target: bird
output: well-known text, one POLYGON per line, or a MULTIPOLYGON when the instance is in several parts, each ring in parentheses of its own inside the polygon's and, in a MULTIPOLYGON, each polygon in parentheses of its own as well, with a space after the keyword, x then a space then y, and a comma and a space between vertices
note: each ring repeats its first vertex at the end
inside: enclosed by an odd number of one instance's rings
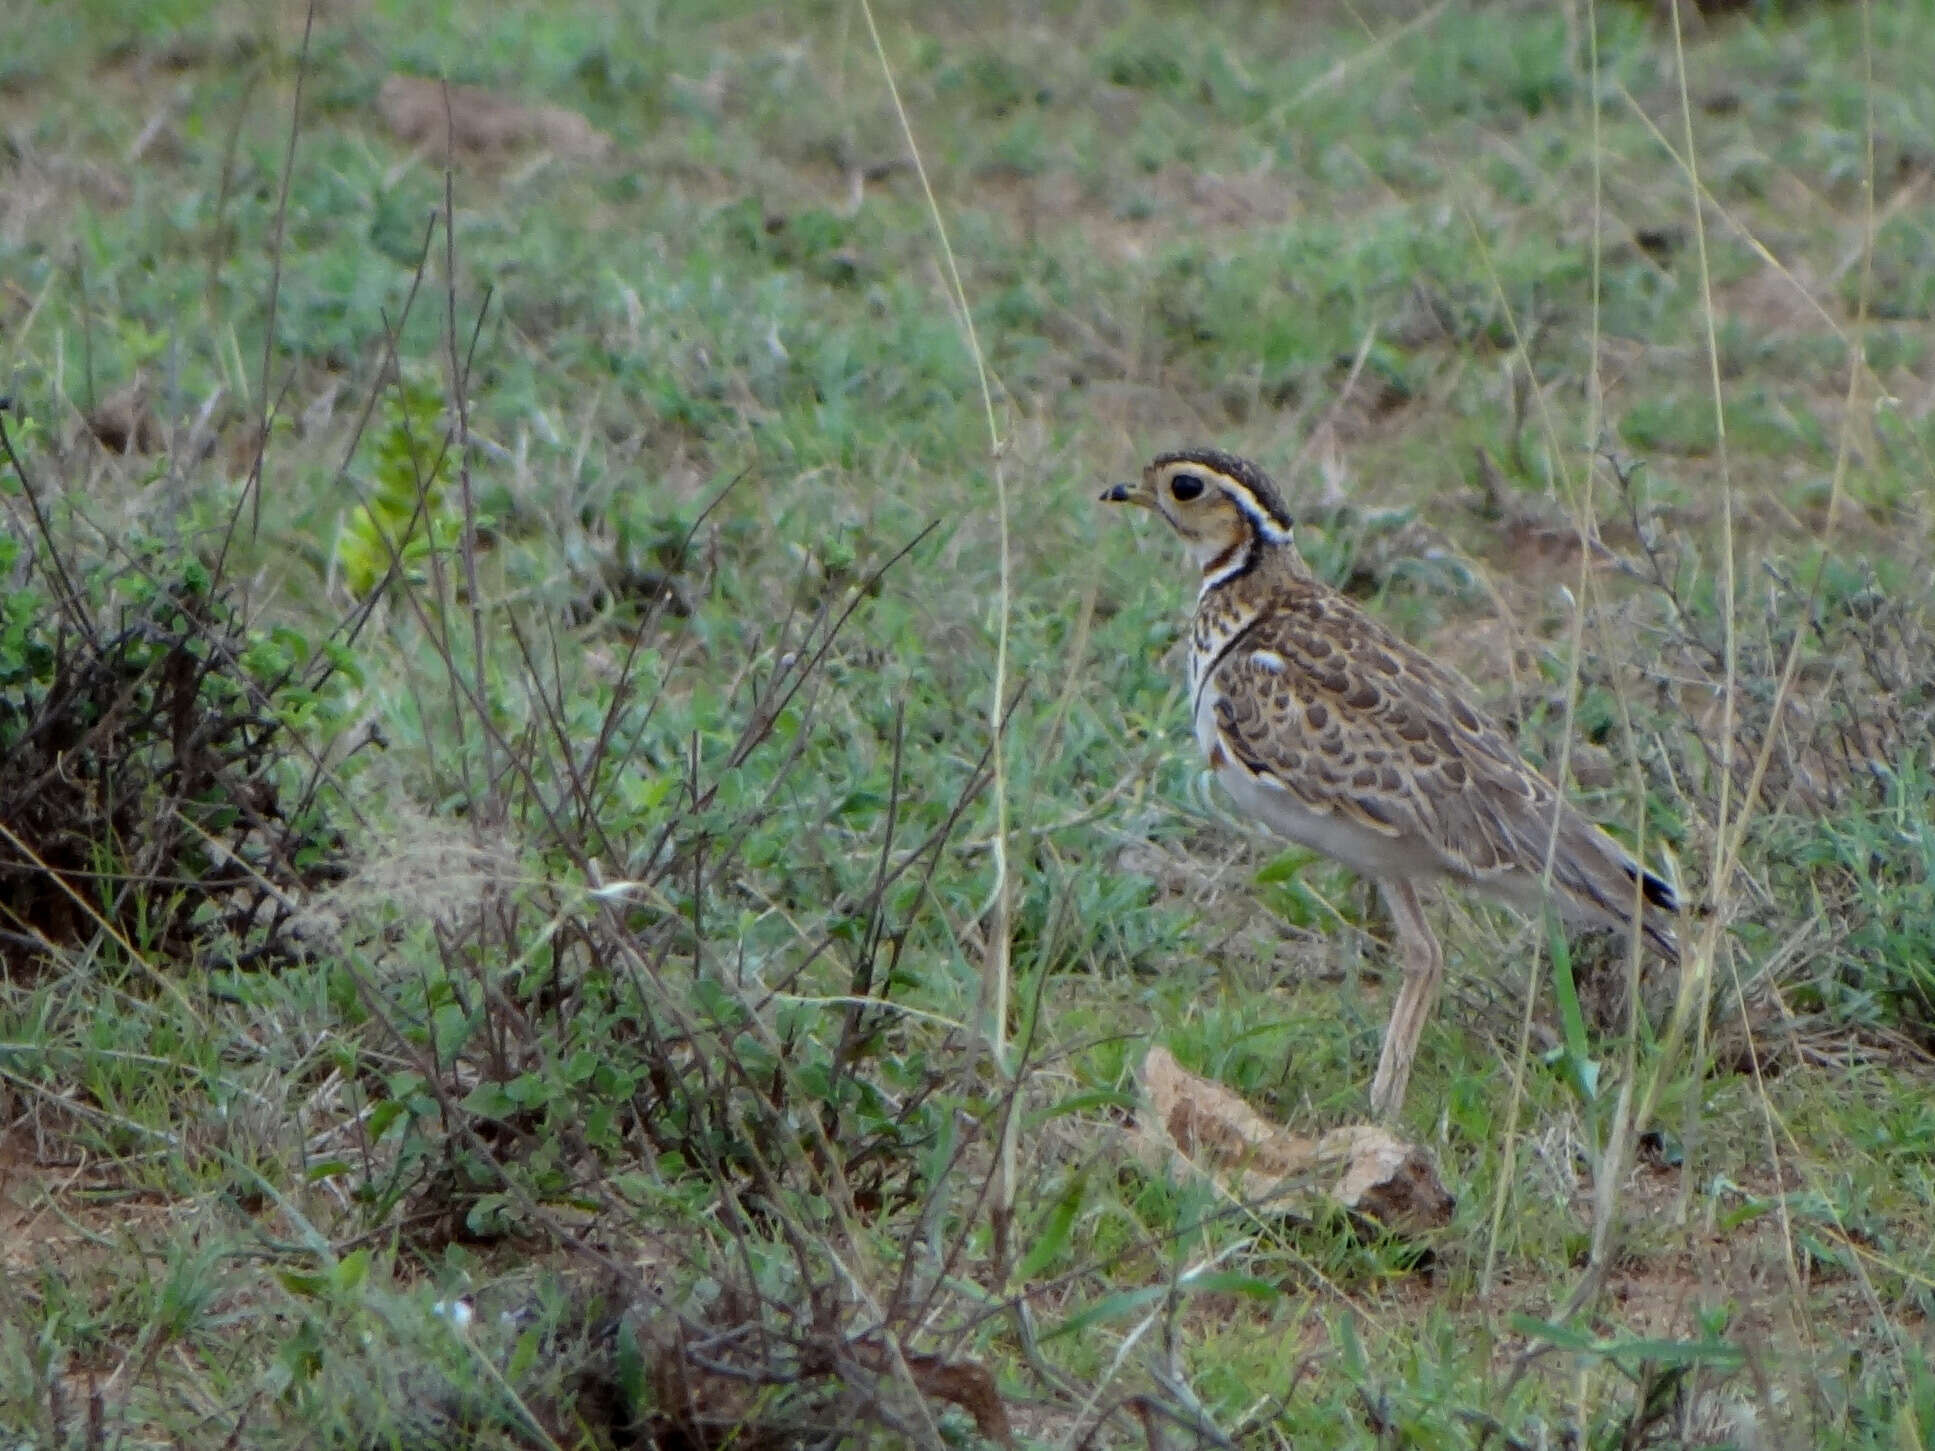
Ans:
POLYGON ((1241 811, 1286 839, 1338 861, 1378 886, 1393 924, 1403 967, 1369 1097, 1374 1116, 1389 1121, 1401 1112, 1416 1051, 1444 971, 1444 953, 1425 913, 1419 889, 1437 882, 1459 883, 1534 914, 1548 898, 1572 925, 1637 930, 1646 948, 1677 962, 1680 897, 1672 883, 1644 866, 1522 757, 1512 737, 1478 706, 1470 685, 1314 575, 1296 549, 1294 521, 1275 485, 1257 464, 1215 448, 1189 448, 1157 455, 1137 481, 1105 488, 1101 501, 1149 509, 1171 526, 1202 578, 1188 637, 1187 685, 1195 734, 1213 775, 1241 811))

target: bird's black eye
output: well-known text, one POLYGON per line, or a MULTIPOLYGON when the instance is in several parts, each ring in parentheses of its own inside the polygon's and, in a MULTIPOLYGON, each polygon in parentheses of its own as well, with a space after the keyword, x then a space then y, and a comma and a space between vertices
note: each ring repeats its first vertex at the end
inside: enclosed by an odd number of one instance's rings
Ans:
POLYGON ((1205 482, 1200 476, 1192 473, 1181 473, 1172 478, 1170 486, 1173 497, 1180 502, 1192 501, 1202 495, 1205 489, 1205 482))

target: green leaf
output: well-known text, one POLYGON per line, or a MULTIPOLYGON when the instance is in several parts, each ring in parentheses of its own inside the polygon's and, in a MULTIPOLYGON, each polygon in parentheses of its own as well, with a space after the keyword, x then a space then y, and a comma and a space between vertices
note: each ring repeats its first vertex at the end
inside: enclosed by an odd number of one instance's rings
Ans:
POLYGON ((533 1326, 526 1329, 519 1337, 505 1372, 506 1379, 514 1383, 518 1382, 534 1365, 540 1349, 542 1338, 539 1327, 533 1326))
POLYGON ((277 1274, 278 1280, 286 1291, 299 1298, 316 1299, 324 1297, 332 1287, 328 1276, 292 1271, 282 1271, 277 1274))
POLYGON ((482 1235, 494 1235, 504 1233, 512 1223, 511 1202, 508 1194, 497 1193, 480 1196, 465 1214, 465 1224, 472 1232, 482 1235))
POLYGON ((1514 1331, 1527 1337, 1541 1340, 1559 1350, 1590 1353, 1595 1349, 1596 1341, 1590 1333, 1579 1326, 1543 1321, 1529 1315, 1514 1312, 1509 1318, 1514 1331))
POLYGON ((1025 1281, 1038 1277, 1046 1267, 1060 1257, 1068 1243, 1085 1197, 1086 1175, 1077 1173, 1072 1175, 1055 1203, 1044 1218, 1043 1226, 1017 1267, 1018 1277, 1025 1281))
POLYGON ((367 1122, 371 1140, 381 1139, 391 1126, 407 1112, 405 1105, 396 1099, 384 1099, 371 1108, 367 1122))
POLYGON ((1307 867, 1320 859, 1317 853, 1301 848, 1295 848, 1279 854, 1257 871, 1253 880, 1258 886, 1291 881, 1307 867))
POLYGON ((333 1288, 339 1293, 346 1294, 357 1290, 366 1280, 372 1257, 371 1251, 366 1248, 352 1252, 337 1263, 330 1276, 333 1288))
POLYGON ((1746 1363, 1743 1348, 1718 1340, 1685 1341, 1653 1338, 1599 1339, 1583 1327, 1541 1321, 1521 1313, 1510 1316, 1512 1327, 1521 1334, 1544 1341, 1557 1349, 1607 1360, 1631 1369, 1644 1361, 1659 1366, 1707 1365, 1735 1369, 1746 1363))
POLYGON ((1746 1363, 1746 1355, 1742 1348, 1725 1342, 1654 1339, 1637 1339, 1603 1345, 1599 1350, 1606 1358, 1632 1366, 1647 1361, 1657 1366, 1686 1366, 1703 1365, 1735 1370, 1746 1363))
MULTIPOLYGON (((1164 1284, 1111 1293, 1048 1331, 1042 1338, 1047 1339, 1079 1332, 1104 1321, 1128 1317, 1165 1298, 1170 1290, 1164 1284)), ((1175 1287, 1183 1294, 1234 1293, 1260 1298, 1281 1295, 1281 1289, 1272 1283, 1235 1271, 1212 1271, 1185 1277, 1175 1287)))
POLYGON ((1186 1276, 1180 1281, 1180 1287, 1190 1294, 1234 1294, 1263 1299, 1279 1297, 1283 1292, 1281 1286, 1273 1282, 1238 1271, 1208 1271, 1198 1274, 1186 1276))
POLYGON ((1367 1359, 1357 1329, 1355 1316, 1346 1314, 1338 1320, 1335 1333, 1344 1368, 1349 1379, 1361 1383, 1367 1378, 1367 1359))
POLYGON ((1725 1234, 1754 1219, 1761 1217, 1773 1207, 1773 1202, 1768 1200, 1751 1199, 1717 1217, 1716 1226, 1720 1233, 1725 1234))
POLYGON ((632 1418, 637 1418, 643 1409, 646 1386, 644 1362, 632 1316, 626 1315, 620 1319, 617 1332, 614 1359, 614 1375, 621 1397, 621 1408, 632 1418))
POLYGON ((305 1316, 303 1322, 278 1352, 277 1359, 285 1384, 313 1379, 322 1368, 324 1352, 321 1332, 315 1321, 305 1316))
POLYGON ((505 1085, 505 1091, 512 1102, 522 1107, 532 1107, 540 1105, 551 1097, 551 1088, 542 1075, 526 1071, 505 1085))
POLYGON ((520 1105, 502 1082, 493 1079, 478 1083, 462 1100, 460 1106, 468 1112, 481 1117, 496 1120, 506 1120, 519 1111, 520 1105))
POLYGON ((1551 956, 1553 982, 1560 1015, 1564 1046, 1559 1061, 1568 1085, 1586 1104, 1595 1101, 1599 1079, 1599 1066, 1590 1056, 1588 1038, 1573 976, 1568 942, 1555 915, 1548 913, 1546 919, 1551 956))
POLYGON ((1169 1293, 1166 1285, 1156 1285, 1110 1293, 1042 1335, 1044 1340, 1080 1332, 1096 1324, 1111 1320, 1125 1318, 1162 1299, 1169 1293))
POLYGON ((469 1038, 473 1025, 471 1018, 462 1007, 454 1003, 447 1003, 434 1010, 433 1019, 435 1048, 439 1061, 450 1061, 469 1038))
POLYGON ((1098 1110, 1134 1110, 1137 1101, 1135 1094, 1109 1089, 1097 1089, 1070 1095, 1028 1116, 1025 1121, 1029 1128, 1036 1128, 1055 1118, 1098 1110))

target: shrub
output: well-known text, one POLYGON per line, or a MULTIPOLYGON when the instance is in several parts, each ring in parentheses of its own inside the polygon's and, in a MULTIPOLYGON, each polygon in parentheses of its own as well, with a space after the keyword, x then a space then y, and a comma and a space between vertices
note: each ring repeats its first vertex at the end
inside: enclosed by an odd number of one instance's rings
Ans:
POLYGON ((355 681, 354 657, 336 640, 315 644, 292 630, 251 627, 228 584, 185 548, 148 539, 114 540, 90 560, 43 528, 32 536, 0 531, 0 720, 0 957, 13 972, 100 937, 124 951, 161 960, 192 960, 217 941, 226 960, 245 965, 283 952, 298 890, 330 874, 339 852, 324 803, 325 770, 309 742, 339 724, 345 686, 355 681))

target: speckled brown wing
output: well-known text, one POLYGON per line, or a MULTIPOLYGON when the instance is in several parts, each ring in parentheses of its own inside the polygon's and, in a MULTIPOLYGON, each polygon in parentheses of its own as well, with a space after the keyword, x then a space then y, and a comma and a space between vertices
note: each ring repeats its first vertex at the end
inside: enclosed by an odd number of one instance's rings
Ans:
POLYGON ((1391 864, 1400 870, 1421 861, 1441 872, 1522 900, 1537 887, 1557 813, 1559 836, 1551 879, 1570 915, 1614 926, 1630 922, 1636 880, 1646 904, 1642 932, 1649 945, 1670 959, 1678 956, 1677 940, 1663 916, 1680 910, 1672 884, 1641 867, 1616 841, 1563 800, 1552 784, 1530 767, 1504 732, 1471 704, 1459 680, 1342 598, 1319 590, 1294 590, 1275 598, 1227 650, 1207 681, 1222 747, 1259 782, 1289 794, 1308 812, 1365 827, 1390 843, 1391 864))
POLYGON ((1215 713, 1225 747, 1248 771, 1275 784, 1312 812, 1341 816, 1435 859, 1440 870, 1474 882, 1523 869, 1529 852, 1541 857, 1555 799, 1553 788, 1526 765, 1504 733, 1470 705, 1455 678, 1339 597, 1314 592, 1275 602, 1220 660, 1208 685, 1216 692, 1215 713))

